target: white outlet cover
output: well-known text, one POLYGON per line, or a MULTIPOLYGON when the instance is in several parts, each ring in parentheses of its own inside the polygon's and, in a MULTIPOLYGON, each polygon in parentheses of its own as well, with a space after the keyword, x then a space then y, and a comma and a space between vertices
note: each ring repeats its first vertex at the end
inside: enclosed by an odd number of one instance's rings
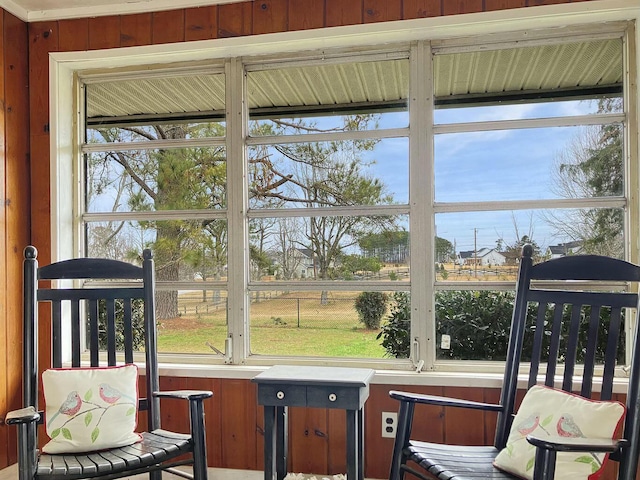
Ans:
POLYGON ((397 412, 382 412, 382 429, 381 433, 383 438, 395 438, 397 426, 397 412))

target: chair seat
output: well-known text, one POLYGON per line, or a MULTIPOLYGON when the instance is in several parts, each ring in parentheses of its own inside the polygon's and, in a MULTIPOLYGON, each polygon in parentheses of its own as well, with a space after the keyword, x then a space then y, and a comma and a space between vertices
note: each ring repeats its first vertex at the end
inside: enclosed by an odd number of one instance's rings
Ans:
POLYGON ((446 445, 422 442, 412 440, 404 452, 408 459, 418 464, 433 476, 441 480, 476 480, 483 479, 506 480, 513 480, 514 477, 495 468, 492 463, 499 452, 494 446, 468 446, 446 445))
POLYGON ((151 432, 145 432, 141 434, 143 438, 140 442, 128 446, 95 452, 79 454, 59 454, 55 455, 43 454, 39 456, 37 474, 39 479, 64 477, 66 479, 93 477, 100 476, 100 471, 112 478, 117 478, 119 473, 128 476, 134 474, 139 470, 143 472, 149 471, 152 466, 190 451, 191 447, 190 436, 162 430, 155 430, 151 432))

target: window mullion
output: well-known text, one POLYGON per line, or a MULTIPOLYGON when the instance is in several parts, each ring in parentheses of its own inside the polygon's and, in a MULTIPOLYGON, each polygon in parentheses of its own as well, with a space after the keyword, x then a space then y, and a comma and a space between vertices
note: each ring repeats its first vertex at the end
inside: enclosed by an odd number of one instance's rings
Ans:
POLYGON ((228 276, 228 304, 227 308, 228 332, 226 355, 227 362, 235 364, 242 363, 248 354, 248 314, 246 288, 248 281, 248 244, 246 214, 248 204, 246 178, 246 152, 245 143, 247 128, 247 113, 244 100, 246 90, 243 66, 240 59, 234 58, 228 61, 226 65, 227 173, 228 208, 228 271, 233 273, 228 276))
POLYGON ((410 126, 410 161, 409 190, 411 249, 410 260, 411 282, 411 318, 412 358, 417 366, 424 365, 426 369, 432 369, 435 362, 435 348, 434 337, 435 331, 433 286, 435 281, 433 267, 434 261, 433 244, 435 225, 433 202, 433 182, 434 178, 433 149, 433 94, 432 57, 429 42, 419 42, 412 45, 410 63, 409 104, 410 126))
MULTIPOLYGON (((640 145, 638 132, 639 118, 637 83, 638 73, 638 65, 640 61, 640 51, 637 46, 640 41, 640 34, 634 24, 630 24, 624 37, 623 49, 624 67, 625 76, 623 80, 623 86, 624 110, 627 120, 624 124, 623 139, 625 174, 625 195, 628 200, 625 216, 625 249, 627 250, 626 259, 634 263, 640 262, 639 254, 640 222, 640 197, 639 193, 640 183, 640 145)), ((625 323, 626 347, 625 356, 627 366, 631 363, 633 338, 635 316, 630 315, 631 321, 625 323)))

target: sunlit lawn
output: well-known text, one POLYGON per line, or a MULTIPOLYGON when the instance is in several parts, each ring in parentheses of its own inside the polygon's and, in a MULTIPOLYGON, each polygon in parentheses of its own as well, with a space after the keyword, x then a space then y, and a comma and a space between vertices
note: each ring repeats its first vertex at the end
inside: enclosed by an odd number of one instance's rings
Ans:
MULTIPOLYGON (((384 358, 385 351, 376 337, 380 330, 367 330, 359 320, 353 305, 355 294, 351 292, 331 293, 328 304, 322 305, 318 292, 295 292, 252 303, 250 333, 252 354, 376 358, 384 358)), ((214 353, 206 342, 224 351, 224 341, 227 335, 225 309, 221 309, 216 312, 201 314, 189 313, 176 320, 165 320, 161 322, 158 341, 161 352, 199 353, 214 353)))

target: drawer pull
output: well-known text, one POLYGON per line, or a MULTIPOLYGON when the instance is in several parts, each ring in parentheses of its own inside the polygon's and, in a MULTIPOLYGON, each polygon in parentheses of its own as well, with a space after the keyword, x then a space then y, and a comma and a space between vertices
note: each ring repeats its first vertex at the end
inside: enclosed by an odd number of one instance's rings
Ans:
POLYGON ((285 395, 286 394, 282 391, 278 391, 276 394, 276 397, 281 400, 284 399, 285 395))
POLYGON ((328 397, 329 401, 334 402, 336 401, 337 397, 335 393, 330 393, 328 397))

